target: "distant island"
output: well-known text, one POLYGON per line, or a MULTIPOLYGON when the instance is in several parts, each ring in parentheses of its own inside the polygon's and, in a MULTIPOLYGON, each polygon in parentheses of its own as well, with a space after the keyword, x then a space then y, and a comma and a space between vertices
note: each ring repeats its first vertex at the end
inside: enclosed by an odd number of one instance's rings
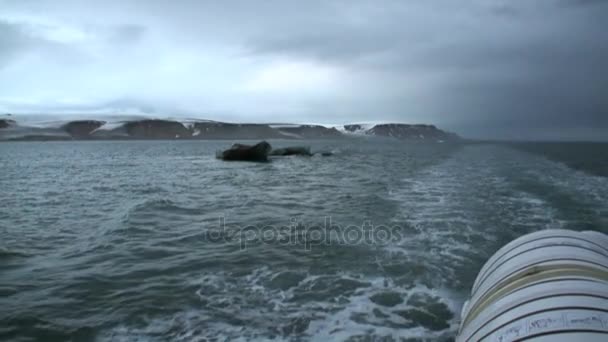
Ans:
POLYGON ((153 140, 157 139, 172 140, 214 140, 285 139, 338 139, 354 137, 376 136, 410 141, 431 142, 455 141, 461 139, 458 135, 439 129, 433 125, 421 124, 387 123, 367 124, 353 124, 330 126, 306 124, 260 123, 232 123, 198 119, 164 119, 122 116, 111 116, 107 118, 65 119, 49 119, 39 114, 36 121, 26 117, 21 121, 18 116, 7 114, 0 116, 0 141, 38 141, 61 140, 153 140))

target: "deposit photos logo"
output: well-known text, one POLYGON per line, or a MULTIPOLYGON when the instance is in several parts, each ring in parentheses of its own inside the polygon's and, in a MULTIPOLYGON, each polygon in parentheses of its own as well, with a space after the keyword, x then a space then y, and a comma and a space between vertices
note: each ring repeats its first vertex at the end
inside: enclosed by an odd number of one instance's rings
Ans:
POLYGON ((333 222, 331 217, 324 217, 322 224, 305 224, 292 217, 286 225, 263 225, 229 226, 225 217, 219 217, 217 226, 206 231, 206 241, 217 243, 238 242, 241 249, 243 249, 262 244, 288 246, 301 246, 306 250, 310 250, 316 246, 347 245, 386 245, 402 240, 401 227, 396 225, 375 225, 370 221, 364 221, 359 225, 353 224, 344 226, 333 222))

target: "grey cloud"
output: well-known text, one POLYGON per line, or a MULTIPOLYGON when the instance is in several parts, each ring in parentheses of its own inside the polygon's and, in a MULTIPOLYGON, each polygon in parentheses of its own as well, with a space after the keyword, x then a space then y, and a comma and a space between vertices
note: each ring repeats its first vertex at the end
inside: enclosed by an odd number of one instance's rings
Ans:
POLYGON ((21 26, 3 21, 0 21, 0 46, 2 47, 0 50, 0 68, 14 58, 15 58, 21 53, 25 51, 35 43, 35 40, 33 39, 24 32, 21 26))
MULTIPOLYGON (((24 54, 33 51, 38 55, 43 56, 48 60, 53 60, 57 62, 72 65, 81 63, 85 63, 92 58, 80 45, 83 44, 91 44, 90 40, 82 43, 67 43, 50 39, 44 36, 41 32, 52 30, 58 28, 52 26, 46 25, 4 21, 0 19, 0 67, 5 66, 11 62, 16 61, 24 54)), ((92 28, 88 26, 83 26, 82 32, 92 35, 94 39, 102 40, 104 36, 109 38, 107 44, 123 44, 128 45, 133 44, 141 40, 145 36, 146 28, 142 26, 127 24, 108 28, 92 28)))
POLYGON ((579 8, 583 9, 590 6, 606 6, 608 3, 604 0, 552 0, 536 1, 514 0, 512 1, 499 2, 491 6, 491 12, 497 15, 515 18, 518 17, 533 14, 543 13, 548 14, 554 14, 556 10, 570 10, 579 8))
POLYGON ((580 6, 599 5, 607 5, 607 2, 604 0, 561 0, 561 3, 565 5, 574 6, 580 6))
POLYGON ((9 22, 0 20, 0 59, 0 68, 5 67, 14 62, 19 62, 24 55, 31 54, 38 56, 44 56, 45 60, 72 65, 82 62, 86 58, 83 53, 75 46, 52 40, 40 35, 38 31, 47 27, 16 22, 9 22))
POLYGON ((118 26, 114 29, 110 40, 114 43, 131 44, 135 43, 139 41, 144 37, 146 32, 146 28, 140 25, 126 24, 118 26))
MULTIPOLYGON (((608 101, 600 89, 608 89, 608 47, 605 36, 607 7, 589 7, 590 1, 546 2, 541 9, 518 2, 503 3, 493 7, 509 12, 509 16, 500 23, 486 18, 472 25, 447 19, 444 23, 424 25, 424 29, 408 36, 408 24, 388 15, 385 21, 370 27, 356 27, 349 29, 319 30, 327 34, 299 34, 285 33, 283 37, 258 41, 252 49, 253 53, 285 55, 297 58, 308 58, 337 65, 355 71, 364 68, 378 69, 388 74, 406 74, 411 71, 439 74, 440 82, 434 89, 436 98, 429 97, 428 115, 433 120, 449 122, 467 132, 461 122, 467 122, 471 127, 482 122, 485 127, 497 127, 503 138, 520 136, 516 129, 528 130, 531 126, 540 131, 553 131, 555 138, 574 125, 593 125, 598 136, 608 131, 608 101), (575 13, 561 7, 563 4, 584 6, 583 12, 575 13)), ((471 135, 487 137, 481 129, 469 129, 471 135)), ((405 100, 401 108, 409 108, 405 100)))
MULTIPOLYGON (((385 0, 363 1, 165 1, 87 1, 42 1, 26 3, 12 2, 16 11, 47 13, 59 22, 93 13, 98 15, 75 24, 87 25, 106 39, 102 42, 83 42, 84 48, 94 47, 90 53, 77 44, 61 47, 72 50, 57 53, 58 46, 35 50, 41 56, 74 55, 92 65, 61 69, 66 75, 80 73, 87 76, 73 78, 104 95, 95 103, 120 108, 125 98, 133 106, 147 110, 196 113, 229 112, 252 121, 269 120, 274 118, 251 113, 272 112, 264 103, 284 105, 284 120, 303 121, 399 120, 435 123, 473 137, 524 138, 541 134, 546 137, 572 136, 584 131, 597 137, 608 132, 608 104, 604 94, 608 86, 608 49, 605 19, 608 15, 608 0, 541 0, 399 1, 385 0), (338 71, 337 84, 329 91, 312 95, 271 93, 254 94, 236 93, 231 90, 259 72, 283 61, 308 62, 338 71)), ((23 28, 0 23, 0 41, 8 48, 0 51, 0 67, 36 44, 23 28)))

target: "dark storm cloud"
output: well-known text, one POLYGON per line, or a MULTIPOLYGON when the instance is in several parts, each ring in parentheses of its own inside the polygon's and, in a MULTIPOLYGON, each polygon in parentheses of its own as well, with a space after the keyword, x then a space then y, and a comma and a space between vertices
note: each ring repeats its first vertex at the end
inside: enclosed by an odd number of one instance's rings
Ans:
POLYGON ((562 0, 561 2, 566 5, 575 6, 600 5, 606 5, 606 1, 604 0, 562 0))
POLYGON ((410 70, 440 73, 442 82, 435 88, 436 96, 427 107, 429 116, 444 115, 443 121, 477 136, 492 136, 528 138, 539 137, 558 137, 574 126, 589 126, 594 138, 608 138, 608 99, 604 92, 608 89, 608 26, 605 21, 608 16, 608 1, 562 1, 500 3, 471 12, 471 19, 478 19, 477 23, 450 21, 448 13, 443 13, 447 20, 410 28, 399 6, 390 14, 371 26, 344 27, 339 24, 313 32, 297 33, 288 32, 276 37, 269 36, 256 42, 252 48, 252 53, 272 54, 303 57, 350 67, 355 71, 364 68, 378 69, 389 74, 407 74, 410 70))

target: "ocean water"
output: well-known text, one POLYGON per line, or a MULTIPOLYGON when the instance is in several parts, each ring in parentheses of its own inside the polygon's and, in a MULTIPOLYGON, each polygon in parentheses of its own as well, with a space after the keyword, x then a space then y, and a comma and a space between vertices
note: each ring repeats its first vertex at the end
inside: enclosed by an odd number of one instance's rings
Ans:
MULTIPOLYGON (((283 341, 452 340, 456 333, 459 312, 480 267, 500 246, 521 235, 546 228, 608 231, 608 144, 406 144, 390 140, 308 141, 314 151, 333 151, 333 157, 284 157, 268 163, 222 162, 214 158, 215 151, 229 145, 228 141, 28 142, 0 143, 0 341, 176 341, 272 340, 283 341)), ((289 145, 289 141, 270 141, 276 147, 289 145)))

